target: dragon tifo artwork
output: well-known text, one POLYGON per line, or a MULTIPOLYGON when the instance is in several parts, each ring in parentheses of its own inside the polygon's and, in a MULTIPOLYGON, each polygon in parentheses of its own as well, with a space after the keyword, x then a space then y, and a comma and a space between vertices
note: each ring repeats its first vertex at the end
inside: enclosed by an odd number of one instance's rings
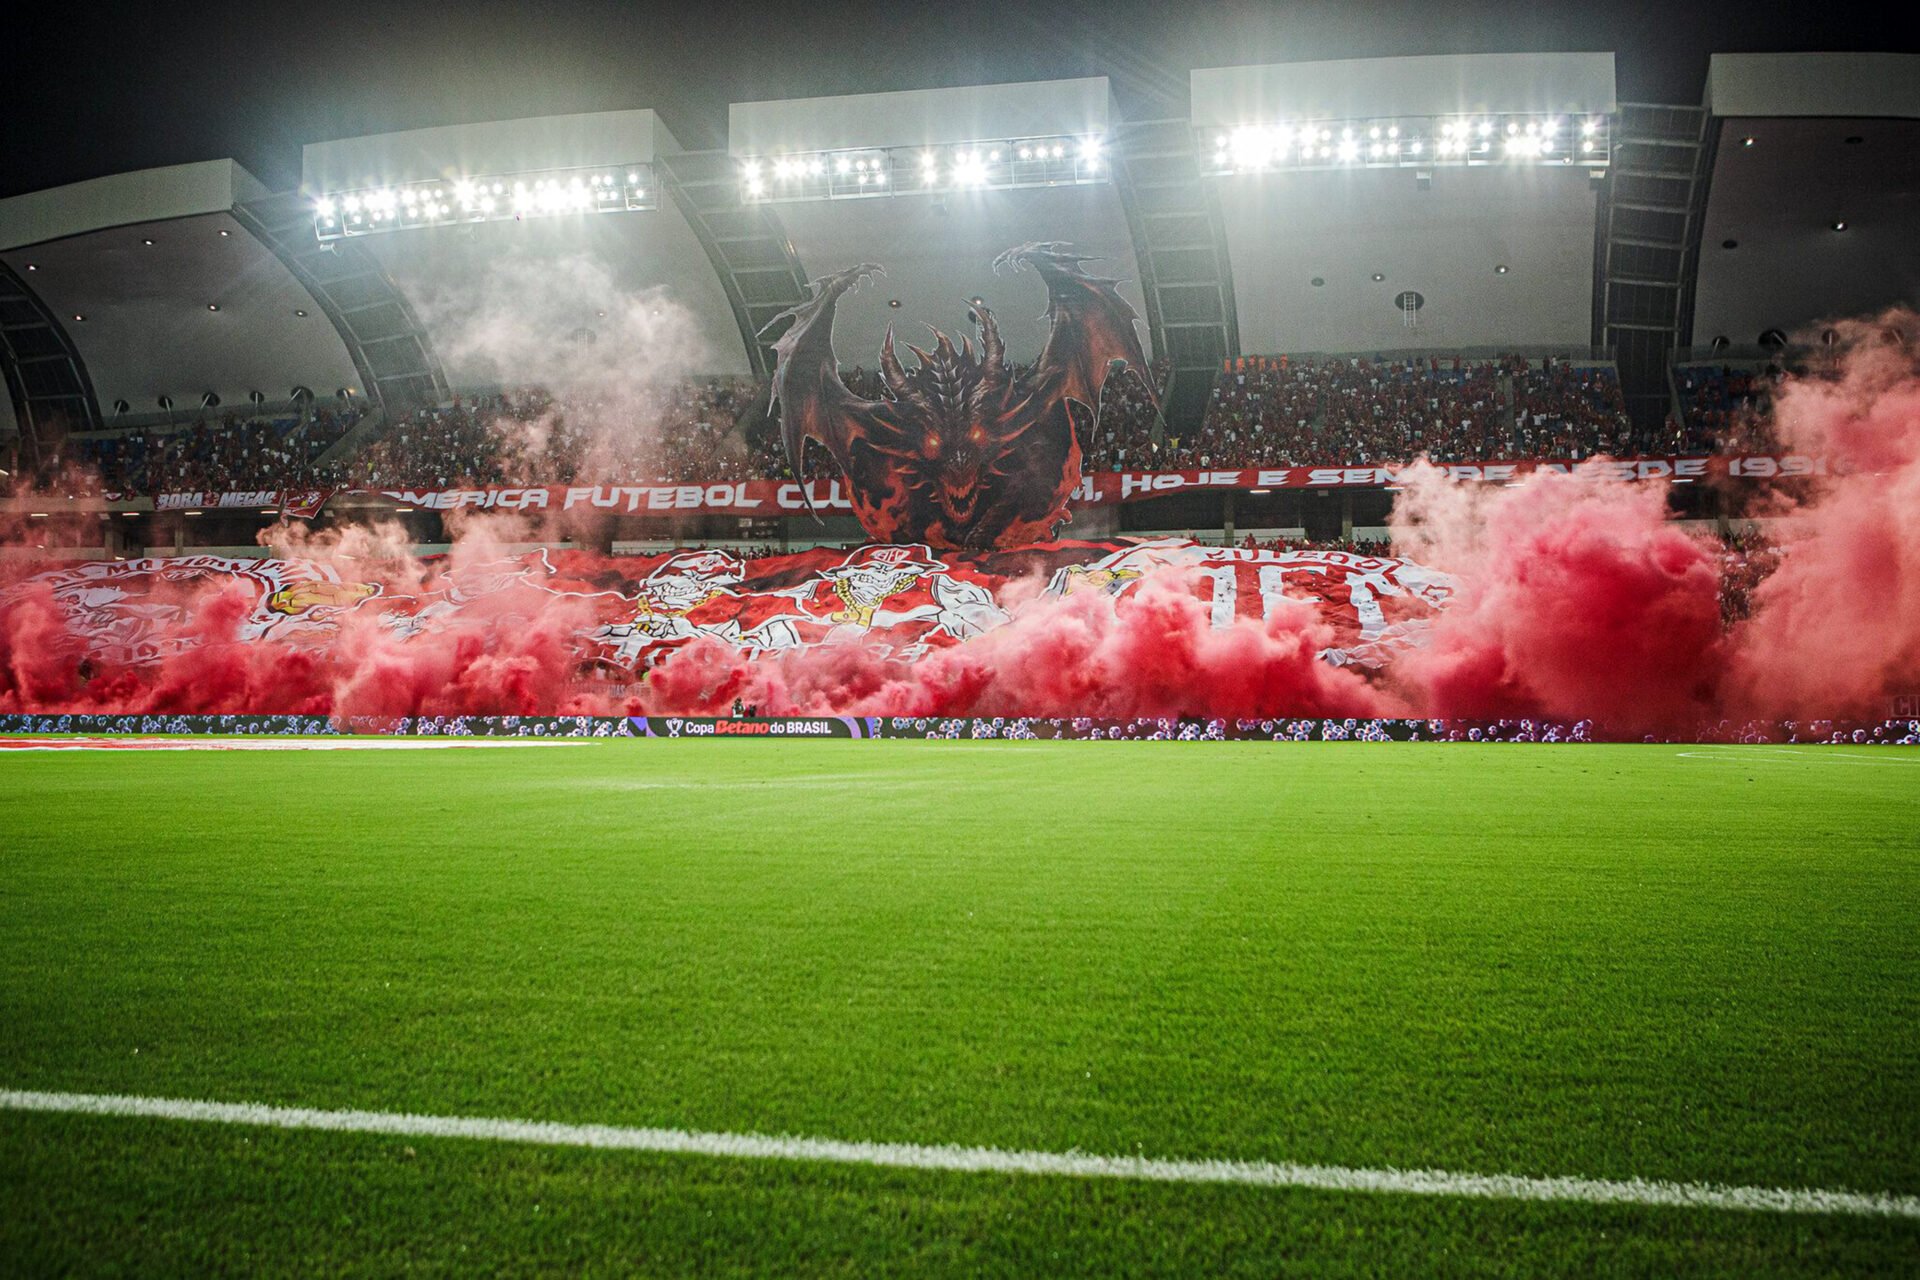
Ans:
POLYGON ((1201 546, 1183 539, 1041 544, 1014 552, 938 553, 924 543, 876 544, 745 560, 725 550, 692 550, 650 557, 612 558, 576 551, 544 551, 481 563, 421 562, 396 579, 319 561, 202 556, 82 563, 36 575, 0 592, 0 623, 12 628, 11 610, 29 610, 60 625, 54 642, 81 653, 95 668, 139 670, 207 644, 252 643, 326 649, 351 625, 406 639, 466 622, 557 621, 568 630, 579 678, 626 685, 697 640, 717 641, 752 659, 835 645, 857 645, 884 658, 909 662, 936 647, 963 644, 1005 625, 1034 602, 1085 592, 1118 599, 1156 571, 1185 572, 1217 628, 1264 615, 1282 600, 1307 602, 1330 627, 1331 640, 1319 655, 1330 663, 1376 669, 1420 636, 1455 590, 1451 578, 1404 559, 1333 551, 1262 551, 1201 546))
POLYGON ((1117 281, 1092 277, 1080 269, 1089 258, 1060 243, 1036 243, 1009 250, 995 261, 995 268, 1031 266, 1047 285, 1049 336, 1037 361, 1028 371, 1009 364, 995 318, 987 307, 971 303, 980 351, 965 337, 957 350, 947 334, 934 329, 931 352, 908 344, 919 365, 908 372, 896 352, 890 325, 879 357, 886 398, 871 401, 855 394, 841 381, 831 333, 838 299, 882 268, 866 263, 816 281, 814 298, 774 320, 791 323, 773 344, 777 360, 773 388, 789 464, 799 476, 806 439, 822 443, 847 478, 855 513, 869 536, 879 542, 921 542, 939 550, 1009 548, 1047 540, 1068 518, 1067 499, 1080 478, 1079 432, 1092 428, 1104 382, 1124 365, 1138 371, 1153 396, 1133 308, 1117 293, 1117 281))

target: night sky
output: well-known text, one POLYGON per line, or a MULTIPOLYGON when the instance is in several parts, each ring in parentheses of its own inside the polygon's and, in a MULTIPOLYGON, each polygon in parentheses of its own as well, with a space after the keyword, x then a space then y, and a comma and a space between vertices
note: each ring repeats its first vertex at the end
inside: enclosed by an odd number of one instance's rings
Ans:
POLYGON ((652 106, 687 147, 723 146, 728 102, 1106 74, 1128 118, 1184 115, 1191 67, 1435 53, 1614 50, 1622 100, 1698 103, 1710 51, 1913 50, 1883 6, 1762 3, 1687 6, 1657 3, 1366 3, 1362 0, 1281 4, 1059 0, 1021 5, 990 0, 902 0, 886 5, 797 0, 783 6, 714 0, 637 3, 473 0, 117 5, 35 3, 6 30, 1 81, 6 123, 0 196, 131 169, 232 156, 275 189, 297 183, 302 143, 392 130, 551 114, 652 106))

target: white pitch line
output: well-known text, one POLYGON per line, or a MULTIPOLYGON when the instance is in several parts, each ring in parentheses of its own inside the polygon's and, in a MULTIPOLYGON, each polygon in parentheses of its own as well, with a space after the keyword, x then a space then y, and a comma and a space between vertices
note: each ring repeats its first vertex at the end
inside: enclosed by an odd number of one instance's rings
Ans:
MULTIPOLYGON (((1700 750, 1676 752, 1677 757, 1739 764, 1764 763, 1797 763, 1803 759, 1813 759, 1823 763, 1851 764, 1878 767, 1920 767, 1920 755, 1906 754, 1869 757, 1857 754, 1843 754, 1831 747, 1817 746, 1805 749, 1758 744, 1741 746, 1711 747, 1700 750)), ((1890 748, 1880 747, 1872 749, 1886 752, 1890 748)))
POLYGON ((165 1119, 288 1129, 473 1140, 726 1158, 817 1162, 907 1169, 1474 1198, 1478 1199, 1711 1209, 1786 1214, 1816 1214, 1920 1220, 1920 1196, 1657 1181, 1515 1176, 1226 1160, 1185 1160, 875 1142, 346 1110, 328 1110, 119 1095, 0 1090, 0 1110, 165 1119))

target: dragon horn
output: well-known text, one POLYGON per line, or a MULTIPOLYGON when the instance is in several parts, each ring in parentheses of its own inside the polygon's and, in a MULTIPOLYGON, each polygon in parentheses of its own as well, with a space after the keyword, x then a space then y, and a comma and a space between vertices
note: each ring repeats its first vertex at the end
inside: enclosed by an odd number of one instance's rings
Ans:
POLYGON ((984 361, 984 372, 990 377, 998 375, 1004 368, 1004 346, 991 311, 983 305, 974 308, 979 320, 984 361))
POLYGON ((908 398, 910 391, 910 383, 895 351, 893 326, 888 325, 882 347, 880 359, 881 371, 887 385, 897 401, 908 398))

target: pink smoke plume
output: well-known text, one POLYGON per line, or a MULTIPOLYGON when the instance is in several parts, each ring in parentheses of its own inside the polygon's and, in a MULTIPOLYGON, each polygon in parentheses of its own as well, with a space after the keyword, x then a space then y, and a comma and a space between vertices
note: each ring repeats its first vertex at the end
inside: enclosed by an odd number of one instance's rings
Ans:
POLYGON ((930 716, 1167 717, 1198 715, 1234 717, 1387 715, 1405 712, 1404 706, 1348 669, 1331 666, 1317 658, 1332 632, 1305 603, 1275 609, 1263 619, 1244 617, 1216 628, 1190 574, 1163 570, 1116 599, 1092 593, 1028 600, 1008 624, 961 645, 939 650, 912 664, 885 660, 858 646, 827 646, 748 663, 732 648, 709 641, 674 656, 653 671, 640 705, 652 711, 722 714, 736 697, 772 713, 930 716))
MULTIPOLYGON (((1826 364, 1787 380, 1776 400, 1774 432, 1790 449, 1827 458, 1833 473, 1770 501, 1780 567, 1755 590, 1750 616, 1728 630, 1721 621, 1722 548, 1669 520, 1658 485, 1608 479, 1596 469, 1537 474, 1501 489, 1452 484, 1432 470, 1412 477, 1393 518, 1398 553, 1455 575, 1458 590, 1415 648, 1374 678, 1320 661, 1330 630, 1309 604, 1218 625, 1188 571, 1161 569, 1116 598, 1099 591, 1044 597, 1040 578, 1005 587, 1011 622, 908 663, 853 645, 829 645, 750 660, 718 641, 696 640, 660 662, 637 692, 582 692, 578 636, 597 619, 592 594, 539 592, 491 570, 521 541, 551 541, 559 531, 477 516, 453 525, 453 552, 431 564, 409 555, 400 530, 351 528, 310 535, 294 525, 268 531, 276 551, 322 566, 337 582, 379 585, 367 608, 340 607, 328 637, 239 642, 251 602, 244 591, 184 577, 151 595, 166 656, 156 663, 119 666, 74 646, 52 592, 27 584, 0 615, 0 710, 298 712, 360 715, 723 712, 738 698, 767 712, 812 714, 1275 717, 1294 715, 1542 716, 1594 719, 1618 732, 1684 729, 1704 716, 1837 717, 1877 714, 1889 694, 1920 692, 1920 376, 1904 336, 1920 332, 1920 319, 1906 313, 1841 326, 1826 364), (457 597, 461 607, 436 613, 432 602, 457 597)), ((23 561, 0 561, 0 574, 17 581, 23 561)), ((0 528, 0 541, 21 542, 26 530, 0 528)))
POLYGON ((1541 473, 1512 488, 1480 489, 1454 484, 1432 467, 1413 477, 1395 512, 1395 540, 1410 557, 1456 575, 1462 587, 1429 632, 1429 643, 1398 661, 1393 680, 1429 715, 1469 717, 1532 715, 1593 719, 1621 729, 1639 730, 1687 725, 1710 711, 1722 654, 1719 557, 1715 547, 1666 521, 1665 495, 1657 486, 1607 478, 1598 468, 1581 468, 1569 475, 1541 473))
POLYGON ((1920 316, 1904 311, 1837 326, 1838 345, 1825 372, 1791 380, 1776 398, 1774 429, 1797 450, 1827 457, 1834 471, 1798 502, 1782 502, 1774 524, 1782 553, 1780 566, 1755 592, 1751 617, 1733 631, 1727 695, 1737 708, 1782 715, 1876 713, 1888 695, 1920 693, 1920 373, 1913 344, 1920 335, 1920 316))

